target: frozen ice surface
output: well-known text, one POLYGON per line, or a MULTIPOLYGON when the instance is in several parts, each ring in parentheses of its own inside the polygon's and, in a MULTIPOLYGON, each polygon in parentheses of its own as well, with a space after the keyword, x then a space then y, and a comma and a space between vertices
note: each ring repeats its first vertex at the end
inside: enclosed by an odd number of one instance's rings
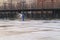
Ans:
POLYGON ((60 40, 60 20, 36 20, 24 21, 12 20, 14 21, 8 20, 0 20, 0 40, 60 40))

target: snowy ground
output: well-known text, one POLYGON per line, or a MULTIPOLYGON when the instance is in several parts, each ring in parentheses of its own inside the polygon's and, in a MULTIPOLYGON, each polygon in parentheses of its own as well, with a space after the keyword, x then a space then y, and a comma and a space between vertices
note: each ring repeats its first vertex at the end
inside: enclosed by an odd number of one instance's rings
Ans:
POLYGON ((27 21, 23 21, 13 20, 15 21, 7 20, 0 20, 0 40, 60 40, 60 20, 33 20, 27 21))

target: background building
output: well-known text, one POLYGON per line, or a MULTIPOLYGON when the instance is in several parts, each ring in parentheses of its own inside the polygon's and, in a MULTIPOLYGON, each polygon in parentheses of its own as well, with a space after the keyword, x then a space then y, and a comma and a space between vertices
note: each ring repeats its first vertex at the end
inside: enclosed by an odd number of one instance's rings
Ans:
MULTIPOLYGON (((1 0, 3 1, 0 0, 0 10, 15 10, 28 9, 42 9, 42 11, 35 11, 31 12, 33 11, 24 12, 25 17, 36 18, 43 18, 41 17, 46 18, 50 17, 49 18, 55 17, 59 18, 58 17, 60 18, 59 14, 60 16, 59 12, 60 13, 59 11, 55 12, 49 11, 43 11, 43 9, 60 9, 60 0, 1 0)), ((18 16, 18 12, 0 12, 0 16, 2 17, 5 16, 3 17, 7 16, 5 17, 10 17, 11 18, 16 17, 17 14, 18 16), (2 15, 2 16, 1 16, 1 15, 2 15)))

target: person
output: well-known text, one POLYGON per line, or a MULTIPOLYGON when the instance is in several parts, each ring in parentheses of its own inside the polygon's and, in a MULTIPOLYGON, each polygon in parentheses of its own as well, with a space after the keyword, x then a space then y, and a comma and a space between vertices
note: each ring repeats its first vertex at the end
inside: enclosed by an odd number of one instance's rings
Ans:
POLYGON ((18 19, 22 19, 22 14, 19 13, 17 16, 18 19))
POLYGON ((19 14, 19 17, 22 18, 22 14, 19 14))

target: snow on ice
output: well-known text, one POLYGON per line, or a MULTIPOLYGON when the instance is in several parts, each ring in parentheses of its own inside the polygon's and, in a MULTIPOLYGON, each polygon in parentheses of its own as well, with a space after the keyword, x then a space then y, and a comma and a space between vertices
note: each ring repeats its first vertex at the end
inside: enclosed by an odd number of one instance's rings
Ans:
POLYGON ((12 20, 14 21, 10 20, 0 20, 0 40, 60 40, 60 20, 36 20, 24 21, 12 20))

